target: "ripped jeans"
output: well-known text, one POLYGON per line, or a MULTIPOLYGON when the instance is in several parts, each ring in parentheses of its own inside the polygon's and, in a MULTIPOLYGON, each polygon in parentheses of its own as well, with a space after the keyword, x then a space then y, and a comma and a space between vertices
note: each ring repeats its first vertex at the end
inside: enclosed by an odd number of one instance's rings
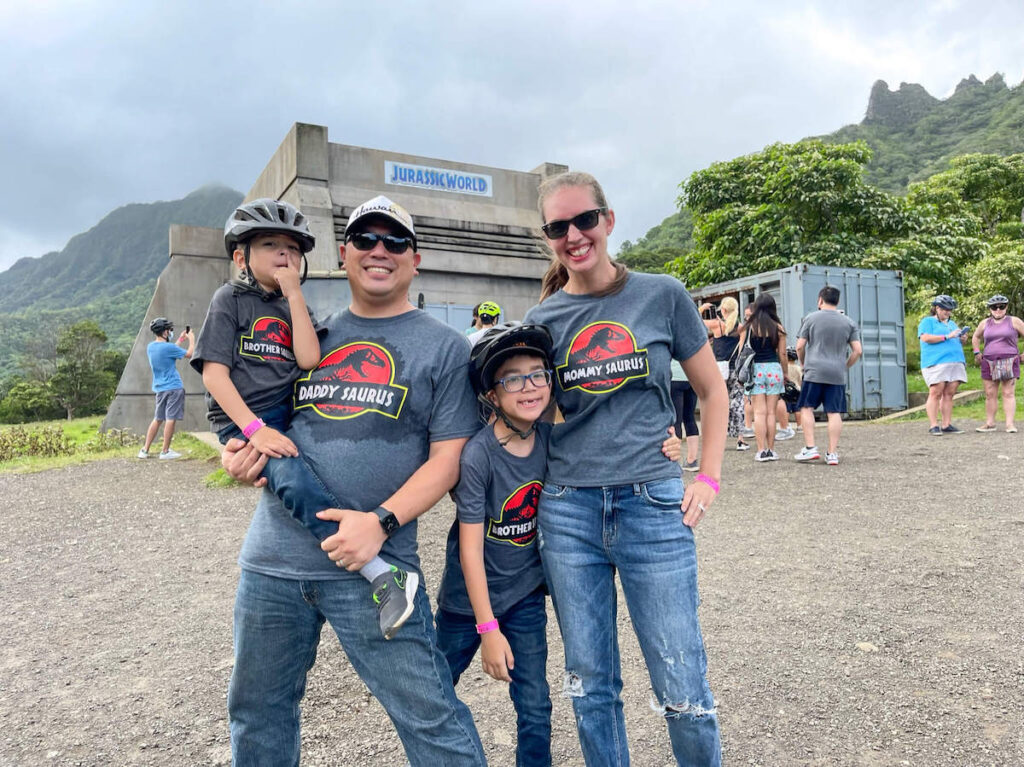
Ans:
POLYGON ((681 523, 682 480, 673 478, 623 486, 575 488, 545 483, 538 512, 540 552, 564 643, 566 668, 565 693, 572 699, 583 756, 588 767, 629 765, 629 755, 621 697, 622 682, 617 634, 617 596, 614 573, 618 572, 632 623, 645 659, 653 691, 652 708, 665 717, 674 755, 679 765, 719 766, 722 758, 715 703, 706 678, 706 658, 698 619, 697 567, 695 543, 691 529, 681 523))

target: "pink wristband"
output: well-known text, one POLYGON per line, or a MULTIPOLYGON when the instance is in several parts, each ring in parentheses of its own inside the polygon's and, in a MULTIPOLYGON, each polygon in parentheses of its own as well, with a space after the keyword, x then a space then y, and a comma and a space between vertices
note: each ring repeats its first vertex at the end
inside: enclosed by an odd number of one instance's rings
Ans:
POLYGON ((260 418, 256 418, 245 427, 242 431, 243 435, 247 440, 251 438, 253 434, 261 428, 265 426, 265 422, 260 418))
POLYGON ((696 476, 695 481, 703 482, 707 485, 717 494, 720 492, 720 487, 718 482, 704 473, 701 473, 696 476))
POLYGON ((491 621, 484 623, 476 625, 476 629, 478 634, 482 634, 490 632, 498 629, 498 623, 497 619, 492 619, 491 621))

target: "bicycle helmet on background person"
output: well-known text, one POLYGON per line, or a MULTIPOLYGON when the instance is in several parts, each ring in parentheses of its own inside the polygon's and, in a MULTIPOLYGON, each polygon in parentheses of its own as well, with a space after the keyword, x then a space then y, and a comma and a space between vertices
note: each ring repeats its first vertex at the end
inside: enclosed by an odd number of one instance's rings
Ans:
POLYGON ((945 294, 942 294, 935 297, 932 302, 932 305, 951 311, 955 310, 957 308, 958 304, 956 300, 950 296, 945 294))
POLYGON ((173 323, 168 319, 164 317, 157 317, 152 320, 149 326, 150 331, 155 335, 163 335, 165 332, 173 330, 173 323))
POLYGON ((495 385, 494 376, 503 362, 514 356, 525 354, 541 358, 548 369, 552 366, 553 344, 549 330, 543 325, 506 322, 489 330, 471 351, 469 371, 471 382, 478 399, 488 412, 493 411, 502 419, 506 426, 524 440, 536 429, 536 421, 524 432, 515 427, 497 404, 485 396, 495 385))
POLYGON ((482 323, 486 325, 494 325, 497 321, 501 314, 501 307, 495 302, 487 300, 482 302, 478 306, 477 313, 482 323))
POLYGON ((315 238, 309 229, 307 218, 294 206, 287 202, 266 198, 261 198, 239 205, 225 223, 224 242, 229 258, 233 258, 234 251, 244 243, 245 266, 241 276, 244 282, 269 297, 256 280, 249 267, 251 238, 259 234, 274 233, 287 235, 296 240, 303 254, 300 284, 305 281, 308 265, 305 256, 315 245, 315 238))
POLYGON ((999 305, 1001 304, 1008 305, 1009 301, 1007 297, 1000 294, 996 294, 989 298, 986 303, 986 307, 991 307, 995 305, 999 305))

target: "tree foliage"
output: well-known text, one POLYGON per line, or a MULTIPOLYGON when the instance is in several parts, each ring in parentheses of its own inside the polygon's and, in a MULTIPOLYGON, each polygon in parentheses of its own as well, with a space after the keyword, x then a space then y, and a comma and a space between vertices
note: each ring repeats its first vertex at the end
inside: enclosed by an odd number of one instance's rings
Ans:
POLYGON ((113 363, 110 352, 105 349, 107 337, 94 320, 85 320, 69 327, 62 332, 57 343, 58 360, 56 372, 49 381, 49 385, 57 401, 65 410, 69 420, 78 415, 86 415, 105 411, 117 385, 117 377, 111 370, 113 363))

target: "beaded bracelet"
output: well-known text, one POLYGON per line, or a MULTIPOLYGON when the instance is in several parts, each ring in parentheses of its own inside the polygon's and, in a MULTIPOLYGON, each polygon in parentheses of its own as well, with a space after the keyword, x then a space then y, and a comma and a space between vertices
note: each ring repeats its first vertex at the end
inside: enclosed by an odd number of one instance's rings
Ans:
POLYGON ((719 483, 709 476, 703 473, 701 473, 696 476, 695 481, 703 482, 707 485, 717 494, 720 492, 720 488, 719 483))

